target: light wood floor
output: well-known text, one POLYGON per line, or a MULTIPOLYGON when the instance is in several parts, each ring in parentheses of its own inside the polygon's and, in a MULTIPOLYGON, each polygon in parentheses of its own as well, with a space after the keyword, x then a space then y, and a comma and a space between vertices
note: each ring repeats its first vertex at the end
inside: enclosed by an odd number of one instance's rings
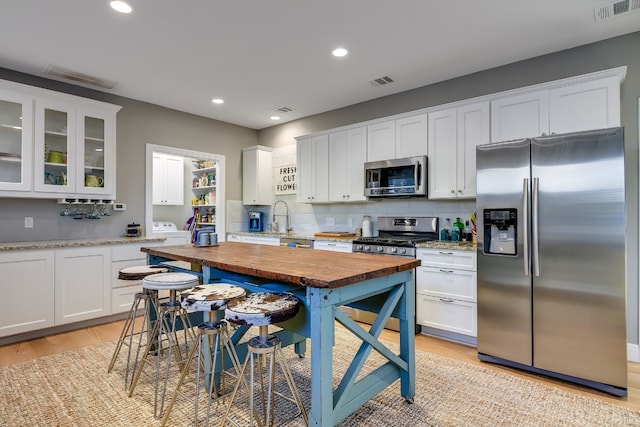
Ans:
MULTIPOLYGON (((421 335, 416 335, 416 349, 455 359, 472 364, 510 373, 514 375, 556 387, 572 393, 588 396, 621 406, 640 411, 640 364, 629 362, 628 367, 628 398, 619 398, 595 391, 559 381, 538 376, 507 368, 497 366, 479 361, 475 348, 421 335)), ((44 337, 38 339, 0 346, 0 368, 37 358, 118 339, 123 325, 123 321, 110 323, 44 337)), ((388 341, 397 342, 398 333, 385 330, 381 338, 388 341)))

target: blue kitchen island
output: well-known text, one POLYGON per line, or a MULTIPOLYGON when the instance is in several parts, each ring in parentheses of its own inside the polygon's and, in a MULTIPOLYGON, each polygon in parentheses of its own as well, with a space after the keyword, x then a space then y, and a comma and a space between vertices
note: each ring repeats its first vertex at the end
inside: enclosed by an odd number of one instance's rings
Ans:
MULTIPOLYGON (((213 247, 196 247, 188 245, 143 248, 152 264, 174 261, 185 261, 201 271, 204 284, 222 281, 239 285, 251 292, 260 291, 291 292, 301 299, 302 307, 297 316, 289 321, 279 324, 283 346, 294 344, 297 354, 305 353, 307 337, 311 340, 311 405, 308 422, 313 426, 334 426, 386 388, 400 380, 400 397, 412 403, 415 392, 415 267, 420 266, 420 261, 412 258, 351 253, 344 253, 230 242, 223 242, 213 247), (333 388, 333 346, 337 345, 335 333, 336 321, 343 325, 362 344, 337 387, 333 388), (348 317, 339 307, 350 305, 380 313, 368 331, 348 317), (399 319, 399 352, 395 352, 378 339, 386 322, 392 316, 399 319), (365 375, 360 376, 372 351, 379 353, 386 361, 365 375)), ((239 354, 246 352, 239 346, 239 354)))

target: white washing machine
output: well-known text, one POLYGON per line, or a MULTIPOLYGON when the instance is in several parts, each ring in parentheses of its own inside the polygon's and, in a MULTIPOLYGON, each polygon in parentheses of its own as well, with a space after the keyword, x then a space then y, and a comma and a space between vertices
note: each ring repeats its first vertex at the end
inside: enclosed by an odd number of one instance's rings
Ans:
POLYGON ((190 243, 191 232, 184 230, 178 230, 178 229, 175 223, 167 221, 155 221, 154 219, 152 232, 154 237, 165 237, 166 239, 164 244, 165 246, 186 244, 190 243))

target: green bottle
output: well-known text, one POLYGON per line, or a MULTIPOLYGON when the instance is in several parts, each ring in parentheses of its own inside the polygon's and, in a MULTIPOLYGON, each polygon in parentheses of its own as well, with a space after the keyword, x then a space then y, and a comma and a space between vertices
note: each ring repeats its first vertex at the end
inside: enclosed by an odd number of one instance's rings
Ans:
POLYGON ((454 241, 460 241, 464 227, 464 222, 463 224, 459 216, 458 218, 457 216, 456 220, 453 225, 451 236, 451 240, 454 241))

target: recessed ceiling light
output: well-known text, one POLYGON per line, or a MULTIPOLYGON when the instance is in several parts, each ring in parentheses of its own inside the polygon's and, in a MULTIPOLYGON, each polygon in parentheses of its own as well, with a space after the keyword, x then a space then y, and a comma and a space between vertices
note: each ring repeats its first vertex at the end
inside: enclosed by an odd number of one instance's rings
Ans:
POLYGON ((346 49, 342 48, 336 48, 336 49, 332 51, 332 54, 337 57, 343 57, 347 55, 348 53, 348 51, 346 49))
POLYGON ((276 115, 272 116, 269 118, 272 120, 280 120, 280 117, 278 116, 274 116, 276 115))
POLYGON ((120 0, 114 0, 110 2, 110 7, 118 12, 122 13, 127 14, 131 13, 133 10, 132 6, 126 1, 120 0))
POLYGON ((215 104, 223 104, 224 102, 224 100, 220 98, 213 98, 211 102, 215 104))

